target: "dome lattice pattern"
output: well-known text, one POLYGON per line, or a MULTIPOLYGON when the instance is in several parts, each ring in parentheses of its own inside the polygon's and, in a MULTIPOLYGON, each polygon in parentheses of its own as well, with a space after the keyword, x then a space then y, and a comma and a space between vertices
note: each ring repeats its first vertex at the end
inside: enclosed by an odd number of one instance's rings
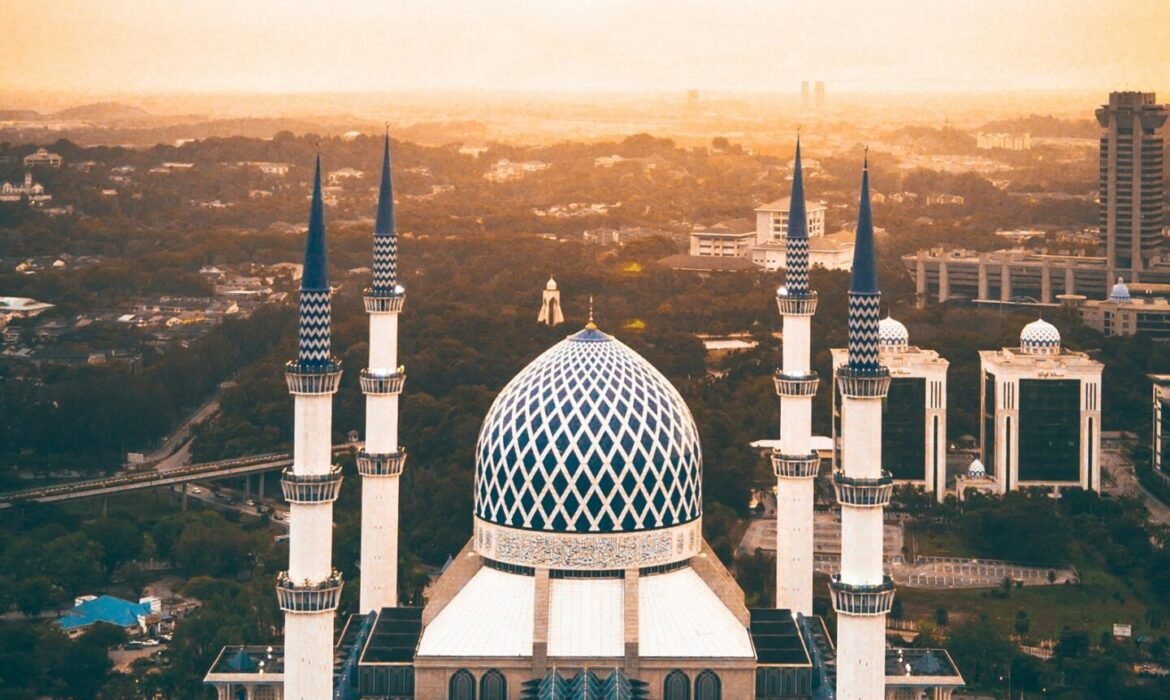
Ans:
POLYGON ((1061 346, 1061 336, 1056 327, 1041 318, 1026 325, 1022 330, 1020 336, 1020 347, 1024 352, 1038 354, 1056 354, 1060 352, 1061 346))
POLYGON ((890 317, 881 320, 879 324, 879 346, 883 349, 906 349, 909 344, 909 334, 907 329, 904 324, 890 317))
POLYGON ((677 390, 653 366, 621 342, 597 330, 586 329, 553 346, 521 371, 500 393, 486 416, 477 445, 475 484, 475 513, 480 519, 499 525, 549 532, 627 532, 668 527, 693 521, 701 515, 701 452, 694 420, 677 390))

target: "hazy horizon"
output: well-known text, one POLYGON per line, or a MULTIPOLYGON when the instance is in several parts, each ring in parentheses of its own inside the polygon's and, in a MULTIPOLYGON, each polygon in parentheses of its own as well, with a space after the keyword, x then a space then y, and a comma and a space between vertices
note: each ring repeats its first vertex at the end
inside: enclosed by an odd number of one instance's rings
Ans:
POLYGON ((434 3, 411 0, 390 4, 343 0, 329 4, 256 0, 242 5, 224 0, 172 4, 138 0, 95 2, 64 0, 43 6, 17 4, 5 9, 6 60, 0 64, 0 93, 112 95, 449 93, 467 91, 552 94, 594 93, 637 94, 698 90, 732 94, 798 94, 801 81, 825 81, 830 94, 1044 93, 1170 90, 1170 2, 1136 0, 1107 5, 1091 0, 1062 2, 1057 10, 1042 0, 943 3, 915 0, 886 5, 856 0, 813 3, 738 2, 726 7, 690 0, 664 4, 642 0, 520 0, 507 6, 485 6, 465 0, 434 3))

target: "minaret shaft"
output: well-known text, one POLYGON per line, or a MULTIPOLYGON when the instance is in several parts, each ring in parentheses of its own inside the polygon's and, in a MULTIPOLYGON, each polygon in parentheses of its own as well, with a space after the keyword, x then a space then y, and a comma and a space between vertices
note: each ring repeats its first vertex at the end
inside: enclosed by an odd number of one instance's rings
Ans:
POLYGON ((405 379, 398 360, 398 316, 405 302, 405 290, 397 283, 397 239, 391 175, 389 141, 387 135, 374 236, 372 285, 364 295, 370 324, 369 364, 362 377, 362 388, 366 396, 365 446, 358 457, 358 468, 362 478, 361 572, 359 605, 362 612, 398 606, 399 479, 406 455, 398 442, 399 395, 405 379))
POLYGON ((293 465, 282 474, 281 483, 284 495, 290 504, 289 569, 278 577, 276 588, 279 603, 284 613, 284 697, 289 700, 317 700, 333 696, 333 624, 342 586, 341 578, 332 568, 332 505, 340 489, 341 471, 332 464, 332 402, 341 374, 340 363, 331 356, 331 297, 326 258, 325 233, 318 158, 314 184, 300 300, 298 357, 286 366, 286 381, 294 399, 293 465))
POLYGON ((772 459, 776 479, 776 606, 797 614, 812 615, 813 588, 814 483, 820 460, 811 447, 811 410, 818 383, 810 362, 811 317, 816 311, 817 295, 808 288, 808 267, 807 217, 804 196, 799 139, 796 154, 785 251, 785 285, 777 292, 777 304, 783 320, 782 369, 776 376, 776 388, 781 400, 780 448, 773 452, 772 459))
POLYGON ((833 476, 841 512, 841 569, 830 581, 830 591, 838 616, 837 655, 837 699, 842 700, 880 700, 885 697, 885 622, 894 598, 894 586, 883 570, 883 515, 892 491, 892 477, 881 468, 882 404, 890 385, 890 373, 879 361, 880 292, 878 288, 867 167, 863 174, 857 234, 848 303, 848 364, 836 372, 842 398, 841 432, 843 437, 841 470, 833 476))

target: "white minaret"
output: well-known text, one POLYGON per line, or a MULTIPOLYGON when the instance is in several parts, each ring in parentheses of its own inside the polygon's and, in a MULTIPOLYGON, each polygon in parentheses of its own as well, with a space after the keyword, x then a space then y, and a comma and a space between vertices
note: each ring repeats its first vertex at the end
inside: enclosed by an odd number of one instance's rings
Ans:
POLYGON ((364 449, 359 452, 357 462, 362 481, 360 609, 362 613, 398 605, 398 537, 400 476, 405 462, 405 453, 398 444, 399 395, 404 387, 405 373, 397 360, 398 317, 405 303, 405 290, 397 281, 397 242, 390 163, 389 139, 387 134, 374 235, 373 285, 365 291, 364 302, 370 321, 369 366, 361 372, 360 383, 366 398, 366 425, 364 449))
POLYGON ((290 550, 288 570, 278 576, 276 587, 280 607, 285 613, 284 699, 289 700, 318 700, 331 697, 333 689, 333 624, 342 586, 341 575, 331 567, 332 505, 339 493, 342 476, 339 466, 332 464, 332 400, 341 375, 340 362, 332 357, 330 341, 331 292, 328 279, 319 155, 317 161, 299 305, 298 359, 286 365, 286 380, 295 400, 295 419, 293 465, 282 474, 282 491, 290 506, 290 550))
POLYGON ((774 377, 781 403, 780 446, 770 455, 776 478, 776 540, 776 607, 807 616, 812 614, 814 484, 820 459, 811 446, 811 405, 819 383, 818 375, 810 369, 810 323, 817 306, 817 294, 809 289, 808 270, 808 235, 799 138, 798 139, 787 229, 785 259, 785 285, 777 291, 777 304, 783 319, 782 368, 774 377))
POLYGON ((560 295, 556 281, 550 276, 548 281, 542 294, 542 305, 538 317, 538 322, 553 327, 564 322, 563 314, 560 302, 560 295))
POLYGON ((892 493, 892 477, 881 465, 882 399, 889 393, 890 373, 879 361, 880 292, 878 288, 867 162, 863 172, 859 214, 848 304, 848 364, 836 373, 842 400, 843 467, 833 477, 841 509, 842 535, 841 571, 830 580, 831 597, 838 616, 837 653, 837 700, 880 700, 885 697, 885 620, 894 599, 894 584, 883 572, 883 513, 892 493))

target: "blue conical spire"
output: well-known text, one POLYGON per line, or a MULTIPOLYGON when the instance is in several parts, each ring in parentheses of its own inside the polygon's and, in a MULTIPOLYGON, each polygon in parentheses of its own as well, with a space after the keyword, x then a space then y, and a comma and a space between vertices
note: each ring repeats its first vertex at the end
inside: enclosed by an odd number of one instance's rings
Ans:
POLYGON ((808 277, 809 255, 806 205, 803 184, 800 141, 798 134, 792 187, 787 224, 785 256, 785 283, 787 294, 795 296, 807 295, 809 290, 808 277))
POLYGON ((848 303, 848 346, 849 368, 857 372, 878 372, 881 368, 878 357, 880 313, 880 292, 878 287, 872 217, 869 191, 868 158, 867 152, 864 165, 850 289, 848 303))
POLYGON ((331 293, 328 278, 324 217, 321 187, 321 174, 320 157, 318 153, 316 165, 299 305, 298 349, 297 366, 304 369, 329 367, 333 365, 330 343, 331 309, 331 293))
POLYGON ((320 154, 317 158, 310 212, 309 226, 305 252, 303 273, 301 287, 302 291, 320 291, 329 289, 323 205, 321 186, 321 175, 320 154))
POLYGON ((384 156, 374 234, 374 251, 372 293, 376 295, 396 294, 397 282, 397 238, 391 172, 390 149, 389 137, 387 132, 384 147, 384 156))
POLYGON ((866 152, 863 170, 859 212, 855 243, 850 291, 862 293, 879 293, 876 265, 876 258, 869 188, 868 157, 866 152))

